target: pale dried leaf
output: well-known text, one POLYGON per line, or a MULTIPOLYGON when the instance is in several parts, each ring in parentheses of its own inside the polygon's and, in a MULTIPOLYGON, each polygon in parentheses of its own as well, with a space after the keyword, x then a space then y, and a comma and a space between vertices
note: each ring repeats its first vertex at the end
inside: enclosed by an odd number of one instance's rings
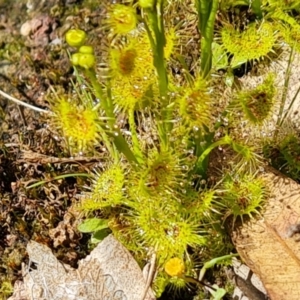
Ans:
POLYGON ((267 181, 271 194, 265 209, 262 213, 262 217, 245 224, 237 231, 233 235, 233 239, 236 247, 239 253, 248 266, 260 277, 269 295, 272 300, 300 300, 300 244, 297 240, 297 234, 291 236, 290 232, 290 228, 300 223, 300 186, 292 180, 274 171, 276 174, 272 173, 268 173, 264 176, 267 181))
MULTIPOLYGON (((117 284, 118 288, 123 291, 125 295, 131 295, 127 299, 134 300, 141 300, 144 290, 145 286, 145 282, 141 271, 137 263, 133 258, 127 249, 122 246, 112 235, 110 235, 102 241, 98 247, 94 249, 90 255, 83 261, 80 262, 80 265, 91 259, 95 259, 99 263, 104 274, 109 274, 113 275, 114 280, 117 284)), ((153 293, 149 292, 147 297, 144 299, 154 299, 153 293)))
MULTIPOLYGON (((30 260, 36 265, 34 270, 30 265, 24 276, 24 282, 27 293, 30 300, 36 299, 43 300, 91 300, 95 299, 114 300, 141 300, 146 286, 142 273, 138 265, 126 248, 125 248, 111 235, 106 238, 93 250, 89 256, 79 262, 79 266, 77 270, 71 268, 70 266, 64 265, 58 261, 47 246, 39 244, 33 241, 29 242, 27 248, 30 260)), ((150 300, 155 299, 153 292, 149 290, 145 299, 150 300)))

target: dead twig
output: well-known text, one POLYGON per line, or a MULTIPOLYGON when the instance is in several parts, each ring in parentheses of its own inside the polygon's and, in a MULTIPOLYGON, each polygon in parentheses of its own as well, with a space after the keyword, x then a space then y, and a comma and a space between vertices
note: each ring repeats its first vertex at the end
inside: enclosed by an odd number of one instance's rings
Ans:
POLYGON ((22 151, 22 157, 17 161, 21 162, 38 163, 43 164, 54 163, 52 164, 59 163, 75 163, 73 164, 80 163, 90 163, 99 162, 103 161, 103 157, 85 157, 81 156, 69 158, 61 158, 50 156, 49 156, 31 151, 22 151))

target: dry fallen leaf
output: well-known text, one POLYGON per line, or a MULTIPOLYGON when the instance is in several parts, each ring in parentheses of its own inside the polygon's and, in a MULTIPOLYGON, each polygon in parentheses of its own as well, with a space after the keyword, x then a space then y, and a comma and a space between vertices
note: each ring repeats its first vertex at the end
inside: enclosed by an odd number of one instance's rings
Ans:
POLYGON ((233 241, 239 253, 245 262, 261 279, 269 295, 272 300, 300 300, 300 242, 297 241, 298 237, 297 229, 300 222, 300 187, 297 183, 275 171, 263 175, 271 192, 270 197, 261 217, 246 223, 233 233, 233 241))
MULTIPOLYGON (((78 269, 74 269, 59 262, 48 247, 32 241, 28 242, 27 249, 31 264, 23 275, 24 281, 24 286, 23 290, 26 290, 27 296, 24 300, 31 300, 35 299, 44 300, 88 300, 98 299, 113 300, 142 300, 146 286, 142 273, 138 265, 126 248, 125 248, 111 235, 103 240, 87 257, 79 262, 78 269), (33 262, 35 267, 31 268, 33 262)), ((144 299, 147 300, 155 300, 153 292, 149 289, 144 299)), ((10 299, 17 300, 15 293, 10 299)))

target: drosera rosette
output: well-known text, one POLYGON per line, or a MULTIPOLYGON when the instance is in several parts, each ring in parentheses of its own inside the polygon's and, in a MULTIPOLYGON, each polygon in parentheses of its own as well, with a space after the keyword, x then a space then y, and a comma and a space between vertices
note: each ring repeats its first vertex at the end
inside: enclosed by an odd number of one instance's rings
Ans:
POLYGON ((53 90, 54 97, 49 98, 50 106, 53 112, 52 121, 55 127, 59 129, 64 137, 72 155, 77 155, 87 151, 93 151, 95 144, 101 140, 101 136, 103 133, 101 126, 104 120, 98 110, 94 110, 94 104, 93 97, 87 89, 80 89, 73 84, 74 90, 72 95, 59 95, 53 90))
POLYGON ((233 69, 249 61, 255 60, 259 60, 267 57, 270 52, 273 52, 273 49, 276 44, 276 31, 274 31, 272 24, 266 21, 250 23, 245 30, 236 29, 232 24, 224 24, 220 30, 220 34, 223 46, 226 51, 230 53, 233 57, 230 64, 233 69))
POLYGON ((136 8, 129 4, 130 5, 120 4, 110 4, 107 8, 107 17, 104 22, 104 27, 109 29, 111 32, 113 36, 118 35, 125 35, 136 29, 138 23, 138 19, 137 15, 136 8))
POLYGON ((112 77, 119 76, 127 77, 125 76, 140 77, 145 76, 144 72, 148 72, 154 70, 153 63, 153 56, 149 39, 147 34, 145 30, 140 30, 134 34, 132 34, 127 36, 127 42, 119 45, 112 45, 109 51, 109 63, 112 74, 112 77))
POLYGON ((128 44, 117 47, 113 46, 109 49, 109 67, 111 76, 110 85, 112 99, 118 111, 125 111, 134 110, 143 105, 143 102, 149 102, 153 101, 153 91, 157 86, 156 78, 153 63, 153 58, 151 49, 147 34, 143 31, 136 35, 128 37, 128 44))
POLYGON ((234 99, 230 105, 234 109, 240 109, 243 113, 244 119, 246 119, 250 124, 260 126, 265 124, 269 117, 272 117, 273 113, 276 108, 276 97, 277 93, 275 85, 275 74, 269 73, 264 79, 262 83, 251 89, 238 91, 234 99))
POLYGON ((299 180, 300 168, 300 146, 299 148, 300 142, 299 134, 294 123, 290 120, 286 120, 278 129, 276 137, 270 136, 263 141, 263 152, 264 156, 270 165, 282 173, 291 178, 295 180, 299 180))
POLYGON ((232 163, 235 167, 238 170, 244 169, 253 172, 262 166, 263 159, 261 155, 263 152, 263 140, 265 140, 270 133, 270 127, 274 125, 273 117, 279 108, 274 74, 270 73, 264 78, 260 84, 253 88, 239 90, 233 97, 233 99, 226 108, 228 121, 232 128, 230 131, 230 137, 231 141, 228 143, 235 153, 232 157, 232 163))
POLYGON ((131 186, 128 187, 131 194, 148 195, 161 195, 166 193, 176 195, 178 196, 186 192, 186 189, 188 173, 192 168, 192 161, 188 158, 183 158, 174 150, 159 150, 155 148, 149 150, 143 166, 137 171, 131 171, 131 186))
POLYGON ((262 3, 263 6, 269 10, 273 10, 277 9, 283 11, 289 11, 293 10, 300 11, 300 4, 298 0, 281 1, 273 0, 263 0, 262 3))
POLYGON ((222 192, 220 195, 220 202, 224 204, 225 208, 224 222, 229 216, 233 216, 233 220, 232 227, 235 223, 239 218, 243 223, 245 215, 251 218, 255 215, 260 213, 260 209, 263 208, 264 204, 267 200, 268 194, 266 183, 258 174, 237 173, 233 172, 232 174, 227 174, 224 178, 222 184, 222 192))
POLYGON ((182 118, 183 123, 190 129, 196 129, 200 130, 204 127, 210 128, 212 124, 212 110, 214 102, 209 89, 207 81, 199 75, 184 87, 179 88, 184 93, 178 95, 179 114, 182 118))
POLYGON ((113 208, 121 205, 125 202, 124 199, 124 195, 125 174, 124 170, 120 164, 111 164, 104 170, 95 170, 93 174, 91 187, 89 189, 90 191, 86 195, 81 201, 79 205, 79 210, 86 212, 92 212, 97 210, 109 208, 113 208))
POLYGON ((259 153, 261 153, 260 149, 261 145, 254 145, 246 140, 242 140, 242 138, 238 132, 237 137, 233 134, 229 135, 227 134, 217 140, 206 147, 206 149, 202 152, 197 161, 197 166, 201 166, 212 150, 217 149, 221 151, 225 150, 226 155, 222 157, 224 167, 230 166, 238 172, 245 171, 253 172, 257 171, 262 164, 262 158, 259 153))
MULTIPOLYGON (((206 239, 200 234, 202 233, 199 227, 199 220, 192 216, 186 216, 180 213, 180 206, 177 199, 168 194, 154 196, 137 196, 133 197, 127 202, 126 207, 118 217, 115 216, 109 223, 114 235, 129 249, 134 251, 136 259, 142 263, 149 253, 154 251, 156 258, 156 267, 158 271, 158 280, 162 285, 161 279, 165 276, 160 276, 164 265, 167 261, 173 257, 182 257, 186 252, 188 246, 193 247, 205 245, 206 239)), ((156 278, 154 284, 156 287, 156 278)))
MULTIPOLYGON (((202 214, 194 214, 185 209, 185 201, 190 201, 189 190, 187 190, 187 182, 184 177, 187 170, 177 169, 176 157, 170 156, 168 160, 163 160, 163 157, 153 163, 148 171, 153 171, 158 167, 164 169, 152 174, 158 177, 153 180, 149 172, 145 174, 144 170, 136 171, 136 175, 131 174, 135 171, 129 172, 126 186, 127 200, 126 205, 127 209, 124 213, 124 217, 127 227, 123 229, 123 236, 131 236, 130 246, 142 249, 154 249, 157 257, 157 265, 161 266, 169 259, 175 256, 182 256, 185 252, 188 246, 194 247, 203 245, 206 241, 202 234, 203 229, 200 228, 202 214), (143 184, 150 178, 152 181, 151 186, 143 184), (141 178, 140 182, 136 183, 139 175, 141 178), (178 176, 182 171, 184 175, 178 176), (175 164, 171 159, 175 160, 175 164), (171 169, 173 165, 175 169, 171 169)), ((199 200, 196 196, 193 200, 199 200)))
POLYGON ((218 202, 218 198, 217 198, 215 189, 213 188, 209 189, 205 187, 197 191, 193 189, 188 190, 184 199, 184 202, 182 210, 186 215, 193 215, 204 222, 209 223, 213 221, 215 214, 220 214, 220 209, 223 206, 218 202))
POLYGON ((201 230, 199 226, 199 219, 192 215, 187 216, 180 211, 181 206, 178 202, 177 198, 171 195, 165 194, 165 195, 137 197, 134 203, 135 207, 132 216, 128 216, 128 220, 132 225, 130 229, 132 233, 131 235, 141 246, 154 249, 157 257, 157 262, 158 266, 162 266, 165 262, 167 260, 175 256, 180 256, 184 254, 188 246, 193 247, 204 245, 206 240, 201 234, 201 230))

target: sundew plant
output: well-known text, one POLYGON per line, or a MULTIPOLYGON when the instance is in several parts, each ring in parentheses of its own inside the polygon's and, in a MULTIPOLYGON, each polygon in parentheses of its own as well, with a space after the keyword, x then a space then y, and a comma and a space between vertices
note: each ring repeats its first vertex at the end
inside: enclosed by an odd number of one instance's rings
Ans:
MULTIPOLYGON (((92 172, 91 185, 76 207, 84 213, 86 219, 95 221, 95 212, 99 216, 101 231, 104 224, 121 243, 127 247, 142 267, 153 255, 155 259, 155 274, 152 285, 158 298, 169 284, 182 289, 190 282, 197 282, 197 269, 208 260, 229 254, 232 249, 224 229, 227 222, 234 226, 235 222, 258 214, 267 197, 267 190, 263 180, 258 175, 263 162, 262 153, 263 142, 258 135, 276 112, 279 105, 274 74, 267 74, 261 84, 251 89, 240 89, 234 86, 231 80, 235 69, 242 65, 269 59, 278 49, 282 40, 293 43, 292 47, 297 48, 296 29, 300 26, 289 12, 300 8, 296 5, 290 7, 279 5, 277 1, 240 1, 196 0, 191 2, 179 0, 141 0, 107 5, 107 15, 102 28, 107 35, 107 48, 105 54, 99 56, 92 44, 87 33, 79 28, 73 28, 66 33, 66 41, 76 76, 72 97, 56 92, 51 102, 53 124, 62 131, 71 155, 93 155, 100 144, 106 161, 92 172), (237 7, 251 14, 251 21, 247 24, 238 25, 230 23, 227 18, 228 11, 237 7), (184 19, 174 19, 175 12, 185 8, 191 13, 184 19), (197 48, 197 54, 188 60, 189 44, 197 48), (215 76, 221 68, 229 75, 224 79, 215 76), (190 28, 194 23, 198 29, 196 38, 190 28)), ((93 235, 93 241, 99 241, 103 235, 93 235)), ((291 149, 291 146, 282 145, 282 149, 291 149)), ((283 143, 296 142, 286 138, 283 143)))

